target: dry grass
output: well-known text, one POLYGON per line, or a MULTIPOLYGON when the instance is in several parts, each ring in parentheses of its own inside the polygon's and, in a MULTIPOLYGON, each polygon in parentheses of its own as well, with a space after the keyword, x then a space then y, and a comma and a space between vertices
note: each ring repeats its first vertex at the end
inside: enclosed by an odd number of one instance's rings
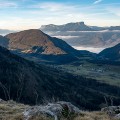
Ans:
MULTIPOLYGON (((0 103, 0 120, 24 120, 23 111, 28 107, 30 107, 22 104, 15 103, 17 102, 9 101, 11 102, 8 102, 0 103)), ((45 115, 37 115, 39 116, 35 116, 29 119, 30 120, 54 120, 52 118, 44 116, 45 115)))
POLYGON ((110 117, 106 114, 102 112, 83 112, 83 114, 79 116, 78 116, 73 120, 112 120, 114 119, 110 119, 110 117))
POLYGON ((0 106, 0 120, 23 120, 23 116, 22 113, 27 106, 26 106, 22 104, 15 104, 17 103, 10 101, 12 102, 7 103, 9 102, 1 103, 0 106))
MULTIPOLYGON (((28 106, 21 104, 16 104, 15 102, 11 102, 9 103, 5 102, 4 104, 2 103, 0 103, 0 120, 24 120, 23 114, 22 114, 23 112, 28 106)), ((112 120, 114 119, 110 119, 105 113, 101 112, 82 112, 82 113, 74 118, 70 118, 72 119, 68 118, 69 119, 65 118, 67 119, 64 118, 60 118, 59 120, 112 120)), ((28 120, 54 120, 53 118, 45 116, 46 115, 37 115, 32 117, 28 120)))

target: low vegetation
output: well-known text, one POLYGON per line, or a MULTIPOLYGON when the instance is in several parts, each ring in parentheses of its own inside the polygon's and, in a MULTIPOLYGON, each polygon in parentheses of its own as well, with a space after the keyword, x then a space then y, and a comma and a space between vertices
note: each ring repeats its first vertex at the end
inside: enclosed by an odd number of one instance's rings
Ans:
MULTIPOLYGON (((10 102, 4 102, 0 103, 0 120, 26 120, 24 116, 23 115, 24 110, 28 108, 29 107, 28 105, 20 104, 17 103, 12 101, 8 101, 10 102)), ((60 117, 60 120, 113 120, 113 118, 111 119, 108 115, 103 112, 99 111, 95 112, 81 111, 83 112, 78 115, 74 116, 70 115, 69 118, 67 115, 67 118, 64 112, 63 116, 60 117)), ((54 120, 54 118, 47 116, 43 114, 39 114, 33 117, 29 118, 29 120, 54 120)))

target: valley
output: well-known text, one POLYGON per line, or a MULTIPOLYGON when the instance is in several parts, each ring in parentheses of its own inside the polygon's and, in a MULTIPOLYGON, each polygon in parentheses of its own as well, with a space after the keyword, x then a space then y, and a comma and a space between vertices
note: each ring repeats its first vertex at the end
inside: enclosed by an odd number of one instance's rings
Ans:
POLYGON ((71 73, 77 75, 83 76, 87 78, 90 78, 95 79, 101 82, 117 86, 120 86, 120 67, 115 65, 103 64, 92 63, 88 61, 79 61, 81 62, 77 61, 79 62, 74 62, 70 64, 62 65, 55 66, 57 67, 55 68, 71 73))

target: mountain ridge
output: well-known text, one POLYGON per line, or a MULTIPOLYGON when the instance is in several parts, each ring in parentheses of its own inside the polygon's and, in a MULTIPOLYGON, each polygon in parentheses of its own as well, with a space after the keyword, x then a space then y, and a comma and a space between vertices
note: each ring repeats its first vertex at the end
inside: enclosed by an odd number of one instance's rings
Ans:
POLYGON ((112 31, 113 30, 120 30, 120 26, 111 26, 103 27, 97 26, 87 25, 83 22, 70 22, 72 23, 68 23, 61 25, 50 24, 46 25, 43 25, 39 28, 43 31, 95 31, 108 30, 112 31))
POLYGON ((62 25, 56 25, 52 24, 48 25, 42 25, 40 29, 43 31, 93 31, 93 29, 88 26, 83 23, 85 22, 79 22, 75 23, 69 23, 62 25))
MULTIPOLYGON (((84 22, 79 22, 77 23, 70 23, 63 25, 58 26, 56 25, 50 25, 42 26, 40 29, 51 36, 56 37, 62 39, 70 45, 77 49, 81 50, 81 47, 84 47, 84 50, 89 50, 89 48, 93 48, 98 48, 100 50, 109 47, 111 47, 119 43, 120 43, 120 26, 103 27, 93 26, 85 25, 84 22), (82 25, 85 26, 89 27, 92 30, 85 30, 87 29, 80 30, 76 29, 78 28, 80 29, 82 25), (81 24, 80 27, 78 23, 82 23, 81 24), (66 28, 65 30, 60 27, 66 28), (73 31, 73 28, 77 28, 75 29, 73 31), (71 24, 73 25, 71 28, 71 24)), ((96 53, 97 51, 97 49, 96 49, 96 53)))

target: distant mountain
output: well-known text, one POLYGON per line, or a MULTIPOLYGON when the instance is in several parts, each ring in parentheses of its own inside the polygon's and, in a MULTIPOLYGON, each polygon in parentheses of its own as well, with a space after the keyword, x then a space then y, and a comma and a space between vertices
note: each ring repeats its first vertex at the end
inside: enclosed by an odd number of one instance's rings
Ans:
POLYGON ((11 52, 4 48, 0 47, 0 98, 7 100, 11 99, 16 101, 25 103, 30 104, 34 104, 45 103, 45 101, 58 100, 62 100, 62 101, 66 100, 80 107, 91 110, 100 109, 100 106, 105 102, 104 99, 105 96, 112 97, 113 100, 114 98, 114 104, 116 105, 119 103, 120 99, 120 88, 101 83, 98 82, 92 79, 88 79, 78 76, 74 76, 70 74, 45 66, 36 64, 11 53, 11 52))
POLYGON ((0 35, 0 46, 5 47, 7 48, 9 43, 9 39, 7 39, 7 38, 0 35))
POLYGON ((89 50, 91 49, 96 52, 98 52, 102 49, 109 47, 111 47, 119 43, 120 43, 120 26, 103 27, 93 26, 89 26, 84 24, 84 22, 80 22, 76 23, 70 23, 63 25, 49 25, 41 26, 41 28, 40 29, 51 36, 56 37, 62 39, 67 42, 67 43, 75 48, 80 50, 81 48, 81 47, 85 50, 89 50))
POLYGON ((43 31, 91 31, 95 30, 90 27, 84 24, 84 22, 78 22, 76 23, 70 23, 63 25, 55 25, 51 24, 49 25, 44 25, 40 27, 42 28, 39 28, 43 31))
POLYGON ((89 47, 94 49, 97 48, 104 48, 102 49, 113 46, 119 43, 120 43, 120 31, 116 31, 112 30, 114 31, 93 31, 87 32, 89 31, 82 32, 84 31, 80 32, 75 31, 73 32, 68 31, 64 32, 66 31, 62 32, 63 31, 59 32, 45 32, 48 34, 54 37, 56 37, 62 39, 70 45, 76 48, 80 47, 84 47, 84 48, 86 51, 88 47, 89 49, 89 47))
POLYGON ((106 27, 93 26, 85 25, 85 23, 83 22, 77 22, 75 23, 69 23, 61 25, 53 25, 55 24, 43 25, 41 26, 40 29, 45 32, 49 32, 52 31, 50 32, 61 31, 95 31, 110 30, 120 30, 120 26, 116 26, 106 27))
POLYGON ((108 29, 111 30, 120 30, 120 26, 112 26, 108 29))
POLYGON ((11 33, 16 31, 4 29, 0 29, 0 35, 5 35, 11 33))
POLYGON ((99 57, 103 58, 104 59, 111 60, 120 61, 120 43, 115 46, 110 48, 108 48, 99 53, 99 57))

